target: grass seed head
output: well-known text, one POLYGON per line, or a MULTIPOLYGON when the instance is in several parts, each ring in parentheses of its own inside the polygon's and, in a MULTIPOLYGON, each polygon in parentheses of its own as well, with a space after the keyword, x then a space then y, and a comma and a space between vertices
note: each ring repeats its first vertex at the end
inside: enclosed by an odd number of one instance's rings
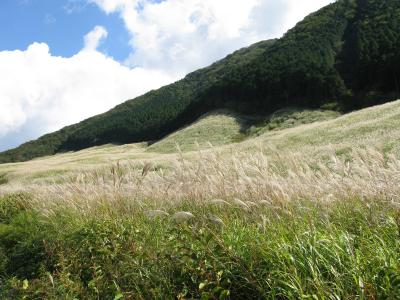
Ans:
POLYGON ((210 214, 207 216, 207 220, 211 221, 214 224, 221 227, 225 226, 225 223, 218 217, 214 215, 210 214))
POLYGON ((262 205, 268 206, 273 204, 272 203, 270 200, 269 200, 262 200, 258 202, 262 205))
POLYGON ((220 206, 220 207, 224 206, 228 206, 232 205, 228 202, 224 200, 220 199, 213 199, 215 200, 211 200, 210 203, 211 205, 220 206))
POLYGON ((160 218, 164 217, 168 217, 169 215, 168 213, 162 210, 151 210, 146 212, 146 215, 151 218, 162 217, 160 218))
POLYGON ((179 223, 183 223, 195 217, 194 216, 192 213, 183 211, 182 212, 178 212, 173 215, 172 218, 175 222, 179 223))
POLYGON ((250 207, 258 207, 258 204, 252 201, 246 201, 245 203, 250 207))
POLYGON ((249 210, 250 208, 246 203, 241 200, 237 198, 234 198, 233 200, 233 204, 236 206, 241 208, 245 210, 249 210))

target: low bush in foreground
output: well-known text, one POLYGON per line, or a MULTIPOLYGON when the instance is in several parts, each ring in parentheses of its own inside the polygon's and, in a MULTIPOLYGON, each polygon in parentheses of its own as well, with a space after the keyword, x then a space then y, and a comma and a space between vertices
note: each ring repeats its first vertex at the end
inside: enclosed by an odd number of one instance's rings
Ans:
POLYGON ((1 214, 0 235, 0 299, 9 299, 225 299, 398 299, 400 294, 400 211, 391 202, 378 199, 364 199, 352 198, 325 204, 315 201, 299 200, 290 202, 264 201, 253 203, 233 200, 197 203, 183 202, 178 205, 167 207, 165 211, 153 210, 152 204, 137 204, 129 199, 121 198, 118 203, 100 205, 89 213, 61 207, 51 212, 37 212, 21 204, 19 209, 6 209, 7 205, 12 205, 8 196, 0 199, 1 214), (173 215, 180 211, 190 211, 191 214, 173 215))
POLYGON ((0 173, 0 185, 3 185, 8 183, 8 179, 6 174, 4 173, 0 173))

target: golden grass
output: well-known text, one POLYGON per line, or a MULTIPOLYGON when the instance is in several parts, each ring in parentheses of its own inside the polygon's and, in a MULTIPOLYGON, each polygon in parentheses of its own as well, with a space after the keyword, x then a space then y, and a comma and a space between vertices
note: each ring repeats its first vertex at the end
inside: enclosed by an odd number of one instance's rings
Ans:
POLYGON ((182 158, 171 161, 169 170, 155 169, 153 164, 136 165, 132 163, 116 164, 102 170, 90 171, 66 178, 63 182, 44 185, 30 185, 29 190, 34 196, 34 207, 47 214, 57 211, 57 207, 69 207, 80 212, 91 214, 106 203, 110 204, 113 209, 125 209, 146 208, 160 210, 173 208, 187 202, 198 205, 212 205, 224 203, 249 211, 256 210, 259 205, 281 205, 298 200, 306 200, 326 205, 336 201, 354 198, 363 199, 378 199, 400 207, 400 160, 392 155, 386 155, 373 149, 353 151, 350 161, 331 152, 329 160, 317 164, 312 161, 306 161, 299 154, 289 153, 276 153, 273 160, 261 152, 250 155, 236 153, 228 159, 211 152, 199 155, 199 159, 192 161, 182 158))
MULTIPOLYGON (((106 169, 111 165, 120 162, 123 167, 129 165, 139 173, 146 162, 156 166, 157 172, 151 172, 142 187, 157 198, 166 195, 166 199, 176 198, 179 191, 181 198, 188 197, 190 193, 205 198, 198 190, 204 189, 209 190, 212 197, 234 197, 235 186, 228 188, 225 194, 216 192, 211 182, 186 174, 186 165, 208 178, 214 177, 220 186, 229 186, 232 181, 240 190, 244 183, 234 181, 230 173, 239 177, 244 174, 234 173, 238 163, 246 163, 250 169, 253 160, 261 160, 263 167, 267 163, 283 169, 310 168, 308 176, 314 180, 312 170, 332 165, 332 158, 337 161, 348 161, 352 159, 354 164, 362 163, 360 151, 371 152, 372 157, 379 162, 389 157, 393 161, 399 156, 400 120, 400 101, 390 103, 356 112, 329 121, 319 122, 278 131, 267 132, 258 137, 250 139, 240 143, 230 144, 199 151, 180 153, 163 154, 147 151, 146 144, 135 144, 119 146, 110 145, 88 149, 74 153, 67 153, 38 159, 22 163, 0 165, 0 173, 7 174, 8 184, 0 186, 0 194, 17 190, 43 189, 59 184, 65 187, 65 181, 84 176, 83 174, 107 173, 106 169), (173 193, 173 180, 184 183, 184 188, 176 187, 173 193), (213 173, 224 165, 224 178, 213 173), (196 188, 196 182, 202 182, 202 187, 196 188), (163 189, 171 184, 168 193, 163 189), (293 160, 297 160, 300 165, 296 166, 293 160), (162 177, 172 174, 176 177, 162 177), (287 161, 292 161, 292 165, 287 165, 287 161)), ((265 173, 266 177, 255 181, 269 180, 269 176, 278 176, 275 169, 272 173, 265 173)), ((281 178, 282 185, 291 190, 291 186, 285 184, 286 178, 281 178)), ((296 174, 301 177, 306 175, 296 174)), ((329 194, 326 189, 325 195, 329 194)))

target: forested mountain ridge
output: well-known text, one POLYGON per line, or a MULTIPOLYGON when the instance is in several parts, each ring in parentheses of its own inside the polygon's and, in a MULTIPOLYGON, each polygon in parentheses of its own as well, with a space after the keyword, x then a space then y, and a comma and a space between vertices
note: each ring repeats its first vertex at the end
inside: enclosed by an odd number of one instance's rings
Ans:
POLYGON ((289 106, 297 106, 313 108, 329 105, 339 107, 343 110, 350 110, 376 104, 399 97, 400 72, 400 0, 340 0, 308 16, 278 40, 264 41, 238 51, 224 59, 208 67, 189 74, 182 80, 124 103, 107 112, 20 146, 0 154, 0 163, 28 160, 35 157, 71 150, 76 150, 107 143, 123 143, 156 140, 192 121, 208 111, 221 108, 227 108, 244 113, 268 114, 278 109, 289 106))

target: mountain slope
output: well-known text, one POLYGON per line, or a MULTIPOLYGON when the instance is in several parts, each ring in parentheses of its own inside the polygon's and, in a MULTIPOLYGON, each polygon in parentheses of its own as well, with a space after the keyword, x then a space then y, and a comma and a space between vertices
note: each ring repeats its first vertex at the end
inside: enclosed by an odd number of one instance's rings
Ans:
MULTIPOLYGON (((325 161, 333 154, 340 156, 347 157, 362 149, 376 149, 386 156, 394 155, 400 158, 400 129, 399 125, 400 113, 400 100, 361 110, 338 117, 327 111, 323 117, 318 111, 313 111, 311 119, 310 112, 299 112, 308 115, 301 123, 310 120, 321 120, 310 124, 305 124, 287 128, 288 123, 284 121, 275 129, 264 127, 265 131, 258 132, 242 142, 217 146, 212 149, 206 149, 200 154, 187 137, 195 131, 201 131, 196 138, 204 144, 207 140, 215 138, 205 129, 210 128, 215 132, 221 123, 231 122, 230 117, 218 115, 218 122, 210 122, 216 115, 207 116, 195 123, 167 137, 154 145, 147 147, 146 143, 121 145, 123 146, 109 145, 90 148, 75 152, 64 153, 40 158, 25 162, 0 165, 0 174, 10 182, 16 189, 33 184, 53 182, 61 177, 78 176, 90 170, 109 169, 110 164, 127 164, 135 168, 140 168, 147 162, 151 162, 158 168, 168 170, 171 164, 182 157, 192 162, 202 158, 204 154, 209 153, 217 155, 221 159, 228 157, 234 152, 250 157, 262 151, 272 161, 281 159, 277 154, 289 153, 307 162, 318 163, 325 161), (175 144, 180 138, 184 138, 183 150, 196 150, 193 152, 171 153, 175 144)), ((271 116, 272 125, 285 118, 280 114, 271 116)), ((0 188, 0 192, 5 190, 4 184, 0 188)), ((298 111, 293 117, 300 117, 298 111)), ((293 115, 286 120, 292 119, 293 115)))
POLYGON ((333 103, 345 110, 368 106, 399 96, 400 65, 400 0, 339 0, 306 18, 279 40, 261 42, 246 49, 240 50, 207 68, 191 73, 182 80, 124 103, 104 114, 99 115, 9 151, 0 154, 0 162, 20 161, 64 151, 75 150, 108 143, 123 143, 156 140, 193 121, 203 114, 214 109, 227 108, 243 113, 259 113, 268 114, 281 108, 291 106, 314 108, 333 103))

